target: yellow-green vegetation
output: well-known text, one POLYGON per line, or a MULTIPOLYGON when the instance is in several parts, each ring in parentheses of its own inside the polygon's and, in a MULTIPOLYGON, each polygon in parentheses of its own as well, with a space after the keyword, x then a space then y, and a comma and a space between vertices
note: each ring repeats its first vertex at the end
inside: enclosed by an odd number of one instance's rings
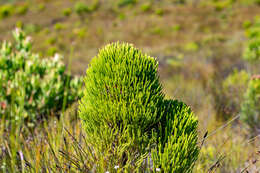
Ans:
POLYGON ((259 68, 260 62, 260 16, 256 16, 254 20, 249 24, 247 24, 246 31, 246 36, 248 37, 248 41, 246 42, 244 51, 243 56, 244 59, 249 62, 249 70, 251 74, 255 74, 260 72, 259 68))
POLYGON ((260 18, 259 16, 255 18, 255 20, 252 25, 247 27, 246 33, 249 39, 248 43, 247 44, 246 48, 244 52, 244 59, 251 62, 252 63, 257 61, 260 60, 260 26, 260 18))
POLYGON ((244 59, 246 59, 250 64, 251 65, 250 72, 252 75, 251 80, 248 85, 248 87, 246 93, 244 97, 244 101, 242 104, 242 114, 241 118, 246 125, 248 126, 252 136, 254 135, 258 135, 260 131, 260 125, 259 127, 260 121, 260 75, 255 73, 259 72, 260 58, 260 18, 256 17, 254 22, 251 26, 247 27, 247 36, 249 37, 249 41, 247 42, 246 47, 244 53, 244 59))
POLYGON ((257 134, 259 134, 260 128, 260 76, 256 78, 251 80, 248 86, 247 92, 246 92, 245 96, 245 100, 242 105, 242 119, 248 126, 252 134, 252 135, 257 134))
POLYGON ((233 116, 237 114, 241 111, 240 104, 241 104, 243 100, 244 94, 246 91, 247 87, 250 77, 248 73, 245 70, 239 71, 236 68, 233 73, 230 73, 219 85, 215 85, 212 81, 212 92, 215 100, 215 104, 214 105, 217 112, 218 116, 217 118, 221 119, 226 120, 233 116))
POLYGON ((0 118, 6 121, 10 121, 15 123, 20 122, 25 124, 29 123, 34 125, 40 117, 43 117, 48 115, 55 114, 68 106, 79 98, 81 94, 81 79, 76 77, 72 78, 71 74, 66 74, 66 67, 62 61, 61 56, 57 54, 51 59, 41 59, 38 54, 32 53, 31 50, 32 45, 30 40, 31 38, 26 36, 24 32, 16 29, 13 33, 16 42, 13 46, 10 42, 5 41, 1 44, 0 55, 0 105, 0 118))
MULTIPOLYGON (((203 144, 198 159, 195 164, 193 172, 217 172, 221 173, 240 172, 258 172, 260 166, 259 159, 260 141, 258 128, 255 128, 258 123, 259 113, 258 109, 259 99, 256 88, 260 71, 259 64, 259 15, 260 8, 259 0, 117 0, 19 0, 0 0, 0 41, 9 40, 14 46, 11 31, 16 27, 21 28, 34 39, 30 52, 37 52, 40 58, 54 56, 57 52, 64 56, 63 60, 72 76, 79 75, 84 75, 89 62, 97 53, 100 48, 109 43, 117 41, 129 42, 157 59, 159 63, 158 70, 165 97, 181 100, 189 105, 198 118, 198 145, 203 144)), ((86 141, 86 132, 83 128, 77 112, 77 103, 69 109, 55 112, 60 116, 53 116, 53 113, 46 113, 47 121, 40 118, 36 120, 36 126, 26 126, 21 123, 11 124, 1 117, 0 122, 0 172, 90 172, 89 167, 98 161, 93 149, 86 141)), ((7 106, 0 101, 1 111, 7 106)), ((120 166, 116 164, 113 171, 119 171, 120 166)), ((32 83, 31 79, 24 80, 32 83)))
POLYGON ((113 43, 101 49, 99 53, 91 62, 84 79, 85 83, 84 95, 80 102, 79 115, 83 121, 84 128, 86 132, 86 140, 96 155, 97 162, 90 167, 89 169, 99 172, 113 172, 115 165, 119 166, 118 170, 121 172, 142 172, 146 171, 150 172, 160 168, 162 172, 174 172, 178 173, 187 172, 191 172, 199 153, 197 130, 198 122, 188 106, 183 103, 176 100, 166 100, 164 96, 157 72, 158 62, 153 58, 143 53, 131 45, 123 43, 113 43))

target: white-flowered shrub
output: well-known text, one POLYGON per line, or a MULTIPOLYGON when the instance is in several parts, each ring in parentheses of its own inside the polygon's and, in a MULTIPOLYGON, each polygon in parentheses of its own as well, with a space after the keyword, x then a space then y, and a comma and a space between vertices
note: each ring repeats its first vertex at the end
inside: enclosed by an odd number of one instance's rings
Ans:
POLYGON ((33 53, 31 52, 32 45, 29 37, 27 37, 21 30, 17 29, 12 33, 15 39, 15 44, 5 41, 1 43, 0 56, 0 118, 4 118, 7 120, 17 121, 24 120, 31 123, 36 122, 37 118, 45 117, 47 115, 55 114, 63 108, 65 108, 77 99, 81 94, 81 79, 77 77, 73 77, 66 73, 66 66, 63 64, 61 56, 57 54, 52 58, 40 58, 39 54, 33 53))

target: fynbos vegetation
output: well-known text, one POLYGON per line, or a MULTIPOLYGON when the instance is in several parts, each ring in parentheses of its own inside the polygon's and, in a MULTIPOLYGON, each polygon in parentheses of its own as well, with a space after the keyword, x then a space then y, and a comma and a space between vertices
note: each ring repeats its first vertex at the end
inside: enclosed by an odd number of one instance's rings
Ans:
POLYGON ((197 121, 190 109, 184 103, 165 99, 157 72, 158 64, 155 59, 143 53, 139 50, 128 44, 113 43, 101 49, 99 53, 91 62, 86 74, 84 95, 80 103, 80 110, 79 114, 82 119, 86 134, 86 139, 90 146, 93 147, 93 152, 98 161, 94 166, 97 172, 113 171, 115 165, 119 165, 119 170, 129 172, 146 170, 155 171, 157 167, 166 172, 191 172, 193 166, 197 159, 199 150, 197 144, 197 121))
POLYGON ((247 91, 245 95, 245 99, 242 105, 242 120, 247 124, 250 129, 252 136, 255 135, 259 134, 260 130, 260 77, 256 77, 251 80, 248 86, 248 87, 247 91))
POLYGON ((260 58, 260 18, 255 18, 255 20, 253 24, 247 30, 247 34, 249 38, 249 40, 246 45, 246 47, 244 53, 244 59, 246 59, 250 64, 251 65, 250 72, 252 75, 251 80, 248 85, 248 88, 244 97, 244 101, 242 104, 242 114, 241 118, 249 128, 251 132, 251 135, 256 135, 260 133, 260 75, 254 73, 260 72, 259 70, 260 58))
POLYGON ((198 173, 205 172, 212 173, 259 172, 260 164, 260 107, 259 85, 260 71, 260 15, 260 0, 68 0, 0 0, 0 172, 6 173, 21 172, 70 172, 77 173, 152 172, 191 172, 198 173), (132 45, 122 42, 129 42, 148 53, 143 53, 132 45), (33 36, 33 45, 30 38, 25 35, 33 36), (14 27, 20 28, 11 34, 14 27))
POLYGON ((70 75, 66 73, 66 67, 62 61, 61 56, 57 54, 52 58, 46 58, 42 59, 38 54, 33 53, 31 49, 32 45, 29 37, 27 37, 21 30, 17 29, 12 33, 15 39, 15 44, 5 41, 1 44, 0 55, 0 118, 17 122, 19 121, 23 121, 31 123, 36 123, 36 120, 47 115, 55 114, 63 108, 65 108, 79 97, 81 92, 81 80, 77 77, 74 78, 70 75))
POLYGON ((260 17, 256 17, 254 22, 253 22, 252 26, 249 27, 246 31, 246 33, 249 39, 246 45, 246 46, 243 57, 245 57, 243 58, 251 63, 254 63, 260 60, 260 17))

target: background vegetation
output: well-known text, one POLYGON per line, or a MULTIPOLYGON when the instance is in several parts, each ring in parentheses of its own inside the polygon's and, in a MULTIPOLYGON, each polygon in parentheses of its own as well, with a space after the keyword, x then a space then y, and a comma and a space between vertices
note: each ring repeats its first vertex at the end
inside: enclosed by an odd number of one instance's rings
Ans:
MULTIPOLYGON (((194 172, 254 172, 259 171, 260 146, 259 133, 259 79, 260 68, 259 63, 259 19, 260 11, 259 0, 115 0, 54 0, 23 0, 1 0, 0 5, 0 39, 13 41, 11 31, 16 27, 21 28, 33 38, 32 51, 38 53, 40 57, 54 57, 55 53, 61 53, 64 57, 64 62, 67 66, 67 73, 75 75, 83 75, 92 57, 96 55, 100 47, 115 41, 123 41, 132 43, 143 51, 158 59, 160 79, 167 97, 184 101, 198 117, 199 123, 199 143, 202 144, 201 152, 195 166, 194 172)), ((60 111, 58 116, 50 115, 47 121, 39 122, 34 128, 18 124, 10 125, 1 117, 0 122, 0 169, 4 172, 13 172, 17 171, 26 172, 36 172, 40 170, 50 172, 70 171, 87 172, 89 166, 96 160, 89 160, 86 156, 91 150, 85 140, 85 135, 77 114, 77 104, 64 111, 60 111)), ((2 110, 4 105, 0 104, 2 110)))

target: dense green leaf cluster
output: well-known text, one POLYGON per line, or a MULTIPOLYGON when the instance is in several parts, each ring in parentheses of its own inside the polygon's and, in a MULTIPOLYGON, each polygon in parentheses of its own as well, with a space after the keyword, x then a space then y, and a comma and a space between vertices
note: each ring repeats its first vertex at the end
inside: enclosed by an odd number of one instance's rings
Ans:
POLYGON ((165 172, 171 172, 178 173, 187 172, 191 172, 198 155, 199 151, 197 145, 197 120, 193 117, 195 117, 190 108, 183 103, 176 100, 165 100, 164 103, 163 116, 158 124, 157 130, 159 130, 156 138, 160 140, 156 144, 156 148, 152 150, 152 158, 155 168, 161 168, 165 172))
POLYGON ((197 158, 199 150, 197 144, 197 120, 189 108, 184 103, 171 100, 166 100, 162 90, 157 71, 158 63, 155 59, 143 53, 131 45, 123 43, 114 43, 106 46, 100 50, 98 55, 93 58, 86 73, 84 95, 80 102, 79 111, 86 133, 86 140, 93 149, 93 156, 98 161, 92 168, 99 172, 116 172, 115 167, 121 171, 131 172, 136 171, 155 171, 159 169, 165 172, 191 172, 193 165, 197 158))
POLYGON ((244 101, 242 105, 242 119, 248 126, 253 134, 259 134, 260 130, 260 79, 258 78, 251 80, 248 87, 247 92, 246 92, 244 101))
POLYGON ((31 53, 31 45, 30 38, 25 36, 23 32, 18 29, 13 33, 16 43, 12 44, 6 41, 1 44, 0 55, 0 105, 0 116, 10 120, 25 120, 31 123, 41 116, 49 115, 58 111, 67 106, 77 99, 81 93, 80 91, 81 83, 80 78, 72 78, 72 76, 65 73, 66 69, 60 58, 61 58, 57 53, 53 59, 41 59, 38 54, 31 53))

